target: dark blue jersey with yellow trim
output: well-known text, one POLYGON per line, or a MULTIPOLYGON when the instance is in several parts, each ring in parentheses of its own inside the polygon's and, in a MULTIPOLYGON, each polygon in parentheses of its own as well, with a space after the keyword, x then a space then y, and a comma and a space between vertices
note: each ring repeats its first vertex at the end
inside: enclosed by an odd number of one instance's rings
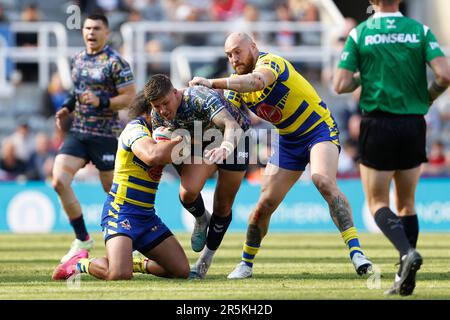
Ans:
POLYGON ((150 126, 142 116, 129 122, 121 134, 119 140, 115 163, 113 183, 110 194, 115 197, 115 203, 120 204, 128 203, 145 208, 154 208, 155 197, 162 174, 163 166, 152 167, 147 165, 133 154, 131 147, 135 142, 144 137, 151 137, 151 133, 150 126))
POLYGON ((272 123, 278 130, 281 136, 290 137, 294 137, 303 135, 309 132, 323 122, 325 122, 332 132, 336 126, 329 110, 310 83, 297 72, 290 62, 279 56, 268 53, 260 52, 255 68, 266 68, 273 72, 276 77, 276 81, 271 85, 260 91, 241 93, 230 90, 225 90, 225 97, 232 102, 235 106, 240 107, 244 104, 253 112, 260 117, 272 123))

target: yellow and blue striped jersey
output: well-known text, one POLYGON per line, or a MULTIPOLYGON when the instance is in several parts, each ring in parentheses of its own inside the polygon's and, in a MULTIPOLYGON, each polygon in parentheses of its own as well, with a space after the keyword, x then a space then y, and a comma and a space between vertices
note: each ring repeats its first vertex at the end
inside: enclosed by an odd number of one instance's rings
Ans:
POLYGON ((279 56, 268 53, 260 52, 255 69, 266 68, 273 72, 276 77, 276 81, 271 85, 260 91, 240 93, 228 89, 225 93, 226 98, 232 102, 235 106, 239 107, 243 104, 247 106, 250 110, 260 117, 272 123, 278 130, 281 136, 290 137, 295 137, 308 133, 320 124, 325 121, 331 131, 336 127, 335 123, 331 115, 330 111, 310 83, 297 72, 290 62, 279 56))
POLYGON ((154 208, 155 196, 162 174, 163 166, 150 167, 134 155, 131 148, 135 142, 144 137, 151 137, 151 127, 142 116, 129 122, 119 137, 118 149, 116 155, 113 183, 110 194, 115 197, 115 203, 120 204, 128 203, 146 208, 154 208))

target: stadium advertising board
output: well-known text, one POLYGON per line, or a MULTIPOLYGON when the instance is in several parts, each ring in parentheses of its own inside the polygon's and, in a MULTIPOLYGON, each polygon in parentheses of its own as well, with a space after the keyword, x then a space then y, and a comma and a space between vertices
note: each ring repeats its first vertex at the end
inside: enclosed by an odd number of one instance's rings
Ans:
MULTIPOLYGON (((0 188, 0 232, 28 233, 73 232, 54 191, 51 186, 44 183, 1 183, 0 188)), ((273 215, 270 228, 271 232, 337 232, 329 214, 328 207, 311 182, 300 181, 295 185, 273 215)), ((421 231, 450 231, 450 179, 422 179, 419 184, 416 199, 421 231)), ((174 232, 191 231, 193 224, 193 217, 179 205, 178 190, 179 186, 177 182, 162 182, 159 188, 156 199, 156 212, 174 232)), ((80 200, 85 221, 89 230, 100 232, 100 218, 105 195, 99 185, 87 183, 73 183, 74 190, 80 200)), ((379 232, 367 208, 360 180, 339 181, 340 188, 348 197, 353 210, 355 224, 360 232, 379 232)), ((247 219, 259 196, 260 186, 244 182, 237 195, 233 210, 233 219, 229 231, 245 231, 247 227, 247 219)), ((215 183, 211 180, 202 191, 206 206, 211 212, 215 183)), ((391 208, 396 207, 392 201, 391 208)))

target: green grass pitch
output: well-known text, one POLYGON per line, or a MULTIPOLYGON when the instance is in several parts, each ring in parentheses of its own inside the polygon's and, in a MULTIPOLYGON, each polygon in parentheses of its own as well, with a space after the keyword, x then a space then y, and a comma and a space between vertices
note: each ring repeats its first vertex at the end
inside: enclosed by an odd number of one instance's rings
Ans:
MULTIPOLYGON (((226 277, 240 259, 244 233, 230 233, 225 236, 221 247, 218 251, 206 279, 202 280, 181 280, 163 279, 148 275, 136 274, 131 281, 107 282, 95 279, 88 275, 82 275, 79 282, 56 282, 51 280, 51 274, 59 259, 67 250, 73 238, 73 234, 44 234, 34 235, 0 234, 0 299, 153 299, 173 299, 177 300, 206 299, 290 299, 450 299, 450 233, 420 234, 418 248, 424 259, 424 263, 417 275, 417 285, 414 294, 409 297, 384 297, 382 292, 392 285, 398 259, 396 252, 386 238, 378 234, 361 234, 361 243, 364 250, 381 272, 378 283, 375 275, 368 282, 376 288, 369 289, 367 278, 358 276, 354 270, 343 242, 338 233, 269 233, 256 259, 253 278, 239 281, 226 280, 226 277)), ((177 232, 177 236, 187 253, 190 263, 194 263, 198 255, 190 249, 189 234, 177 232)), ((101 234, 95 234, 96 246, 90 257, 103 256, 104 248, 101 234)))

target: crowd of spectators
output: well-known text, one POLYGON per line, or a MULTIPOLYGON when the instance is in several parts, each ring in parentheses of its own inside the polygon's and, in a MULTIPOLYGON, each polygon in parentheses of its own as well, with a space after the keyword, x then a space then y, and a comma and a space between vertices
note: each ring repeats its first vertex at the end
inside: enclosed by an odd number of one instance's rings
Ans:
MULTIPOLYGON (((232 21, 234 26, 248 33, 248 23, 266 21, 295 22, 312 22, 320 20, 320 11, 313 0, 115 0, 74 0, 69 3, 79 5, 83 14, 102 12, 108 16, 112 30, 111 45, 120 50, 122 42, 120 38, 120 26, 126 22, 152 21, 232 21)), ((53 134, 31 131, 28 120, 18 121, 15 131, 1 141, 0 181, 50 180, 54 157, 70 124, 66 124, 63 131, 53 130, 53 134)), ((423 176, 450 176, 450 91, 435 103, 426 118, 428 126, 428 152, 429 162, 423 165, 423 176)), ((360 115, 358 111, 359 92, 357 90, 344 105, 330 104, 333 113, 337 114, 338 124, 341 134, 341 149, 338 173, 338 178, 354 178, 359 176, 358 167, 358 143, 360 115)), ((207 33, 177 34, 151 34, 146 40, 145 46, 147 54, 152 55, 172 50, 180 44, 193 46, 222 45, 224 39, 207 33)), ((270 44, 288 50, 297 45, 320 45, 320 35, 312 33, 297 33, 282 27, 270 33, 251 32, 258 44, 270 44)), ((40 98, 40 115, 51 120, 69 93, 64 88, 58 73, 54 71, 47 88, 40 98)), ((51 20, 47 13, 43 14, 37 2, 22 6, 20 14, 12 15, 0 2, 0 25, 19 20, 29 22, 51 20)), ((271 152, 271 144, 256 144, 252 152, 257 155, 258 163, 250 166, 247 176, 248 181, 256 183, 260 182, 264 167, 271 152)), ((196 75, 208 77, 221 77, 227 74, 227 60, 221 57, 214 64, 201 67, 196 70, 196 75)), ((353 18, 347 18, 343 29, 335 33, 331 44, 336 52, 340 52, 350 31, 357 23, 353 18)), ((15 64, 19 76, 17 82, 37 82, 37 64, 29 63, 15 64)), ((328 87, 333 75, 336 65, 321 66, 319 79, 324 88, 328 87)), ((37 45, 37 34, 17 34, 16 42, 17 46, 32 47, 37 45)), ((85 181, 96 177, 96 168, 89 164, 77 175, 76 179, 85 181)), ((149 63, 147 72, 149 76, 155 73, 169 73, 168 66, 162 63, 149 63)), ((252 117, 253 128, 272 129, 271 125, 256 117, 252 117)), ((301 73, 309 80, 314 80, 307 68, 302 68, 301 73)), ((172 170, 168 170, 170 179, 172 170)))

